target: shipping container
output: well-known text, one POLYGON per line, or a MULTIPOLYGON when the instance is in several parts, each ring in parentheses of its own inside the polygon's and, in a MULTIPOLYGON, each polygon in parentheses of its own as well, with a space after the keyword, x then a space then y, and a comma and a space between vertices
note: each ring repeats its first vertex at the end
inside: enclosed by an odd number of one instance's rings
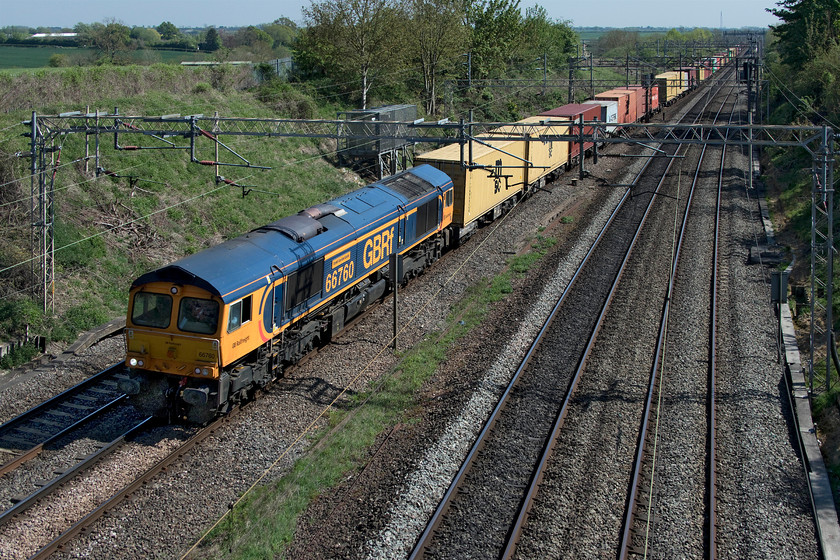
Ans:
POLYGON ((564 135, 568 134, 568 126, 558 126, 554 123, 567 121, 552 121, 551 117, 533 116, 519 121, 515 124, 497 128, 484 135, 496 139, 500 136, 528 137, 528 140, 520 141, 526 144, 524 155, 529 164, 522 163, 526 166, 524 178, 525 184, 533 184, 569 161, 569 147, 567 141, 545 139, 547 137, 564 135))
MULTIPOLYGON (((597 99, 592 100, 588 100, 583 103, 588 104, 594 104, 601 105, 602 108, 600 120, 607 123, 616 123, 620 122, 618 119, 618 102, 613 100, 597 99)), ((617 127, 608 125, 605 129, 607 133, 613 133, 617 127)))
POLYGON ((638 112, 639 104, 640 99, 643 103, 643 97, 638 90, 627 88, 615 88, 613 91, 617 93, 628 95, 627 104, 628 113, 626 122, 632 123, 637 121, 640 116, 638 112))
MULTIPOLYGON (((565 118, 575 123, 579 123, 582 117, 585 122, 600 120, 601 110, 601 105, 583 104, 569 104, 541 113, 540 116, 549 117, 565 118)), ((580 153, 580 142, 572 142, 569 147, 570 151, 570 161, 578 157, 580 153)), ((584 134, 591 135, 594 129, 590 126, 584 126, 584 134)), ((571 135, 579 134, 579 128, 571 128, 571 135)), ((587 141, 584 145, 584 150, 588 150, 593 144, 587 141)))
POLYGON ((649 99, 648 101, 649 93, 649 89, 639 85, 632 85, 625 89, 636 91, 636 121, 640 120, 645 116, 648 111, 649 99))
POLYGON ((650 101, 648 111, 650 114, 659 109, 660 104, 659 89, 656 85, 652 85, 649 91, 650 97, 650 101))
POLYGON ((464 146, 463 156, 466 160, 472 152, 472 163, 478 168, 466 169, 462 167, 461 144, 452 144, 415 156, 415 165, 427 163, 441 170, 452 178, 454 187, 453 223, 462 228, 475 222, 493 210, 508 199, 519 194, 525 185, 525 168, 523 164, 527 142, 511 140, 489 140, 473 141, 464 146))
POLYGON ((618 122, 621 123, 635 122, 630 120, 632 112, 630 108, 630 93, 628 92, 621 93, 616 90, 609 90, 595 95, 595 99, 598 100, 616 101, 618 106, 618 122))
POLYGON ((682 75, 677 72, 665 72, 660 74, 657 74, 655 78, 659 89, 659 104, 664 105, 672 103, 683 91, 681 84, 682 75))
POLYGON ((698 83, 697 68, 693 66, 687 66, 676 69, 686 74, 686 79, 683 85, 688 89, 696 87, 698 83))

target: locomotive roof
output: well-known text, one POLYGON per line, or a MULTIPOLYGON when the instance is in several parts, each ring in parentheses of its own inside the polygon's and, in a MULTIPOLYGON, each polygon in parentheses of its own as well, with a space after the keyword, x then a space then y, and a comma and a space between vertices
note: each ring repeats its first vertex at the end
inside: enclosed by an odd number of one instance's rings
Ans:
POLYGON ((200 287, 228 302, 234 301, 297 268, 300 263, 307 264, 335 247, 339 241, 356 232, 362 233, 370 224, 396 210, 398 205, 405 205, 431 191, 450 182, 449 176, 430 166, 420 166, 349 193, 301 212, 199 252, 141 276, 133 282, 132 288, 153 282, 169 282, 200 287), (313 232, 313 221, 319 231, 313 232))

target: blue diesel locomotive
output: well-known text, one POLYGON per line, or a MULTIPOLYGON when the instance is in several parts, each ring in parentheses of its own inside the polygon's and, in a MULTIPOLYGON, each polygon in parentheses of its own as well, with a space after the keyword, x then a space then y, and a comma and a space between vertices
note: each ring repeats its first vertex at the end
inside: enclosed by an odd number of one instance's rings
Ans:
POLYGON ((448 175, 430 166, 419 166, 270 224, 139 277, 132 283, 125 334, 127 376, 121 380, 121 388, 153 413, 198 423, 206 422, 281 374, 284 366, 297 362, 310 349, 332 339, 352 318, 392 289, 388 266, 391 253, 402 255, 402 281, 420 273, 456 240, 457 232, 451 228, 453 209, 453 185, 448 175))

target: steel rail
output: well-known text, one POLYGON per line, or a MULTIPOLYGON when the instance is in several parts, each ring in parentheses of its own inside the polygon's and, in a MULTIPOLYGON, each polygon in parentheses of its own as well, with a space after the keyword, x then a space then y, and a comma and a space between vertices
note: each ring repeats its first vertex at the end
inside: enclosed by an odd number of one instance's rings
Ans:
MULTIPOLYGON (((434 533, 445 516, 451 502, 451 498, 461 484, 475 458, 483 447, 487 436, 491 431, 512 390, 535 352, 542 338, 550 326, 555 316, 573 287, 597 247, 626 201, 631 198, 631 189, 628 188, 585 256, 547 318, 501 397, 485 424, 483 428, 432 516, 409 557, 410 560, 423 557, 424 551, 428 546, 434 533)), ((645 165, 643 171, 649 164, 652 158, 645 165)))
POLYGON ((672 157, 664 171, 624 258, 597 321, 596 325, 591 334, 583 355, 574 374, 568 393, 555 420, 553 427, 536 468, 532 479, 516 520, 510 532, 502 558, 512 558, 514 554, 540 485, 561 429, 565 420, 570 402, 594 345, 610 304, 617 290, 622 275, 631 257, 637 241, 640 236, 662 186, 674 162, 672 157))
POLYGON ((211 435, 223 424, 229 421, 242 411, 242 407, 236 407, 228 415, 218 418, 192 436, 170 453, 163 459, 151 467, 129 484, 106 500, 54 539, 31 556, 29 560, 35 560, 47 558, 86 529, 103 516, 106 512, 119 504, 144 484, 151 480, 190 451, 199 443, 211 435))
POLYGON ((154 418, 148 417, 103 447, 86 457, 81 461, 27 496, 10 508, 0 513, 0 526, 16 517, 56 490, 78 474, 87 470, 125 443, 127 439, 145 429, 154 418))
MULTIPOLYGON (((606 232, 622 208, 632 191, 629 187, 600 232, 550 313, 508 385, 443 497, 417 542, 409 558, 413 559, 423 557, 432 540, 433 536, 446 514, 453 496, 464 480, 476 457, 483 447, 488 435, 492 430, 514 387, 533 356, 541 341, 553 322, 555 316, 603 238, 606 232)), ((599 329, 608 306, 644 223, 648 216, 656 198, 655 193, 651 199, 619 270, 616 274, 614 282, 597 322, 573 380, 560 413, 560 418, 564 417, 567 407, 575 388, 586 357, 594 344, 599 329)), ((635 185, 655 158, 651 154, 631 183, 630 187, 635 185)), ((656 189, 657 193, 674 160, 670 159, 656 189)), ((526 499, 526 503, 530 503, 530 499, 526 499)), ((509 538, 508 545, 513 541, 509 538)), ((554 439, 553 434, 549 441, 554 439)))
MULTIPOLYGON (((654 363, 651 368, 648 391, 638 440, 637 452, 633 467, 624 525, 619 550, 619 558, 623 560, 629 557, 638 500, 637 494, 640 489, 643 463, 645 458, 648 427, 651 421, 652 405, 656 390, 660 361, 663 357, 672 300, 675 283, 689 218, 700 171, 705 157, 707 146, 704 145, 695 171, 680 230, 679 238, 671 265, 671 269, 654 356, 654 363)), ((715 116, 716 121, 726 102, 725 99, 715 116)), ((718 190, 717 214, 719 217, 720 192, 718 190)), ((717 260, 717 246, 714 247, 715 263, 717 260)), ((711 282, 715 283, 716 269, 711 282)), ((722 181, 722 165, 720 175, 722 181)), ((711 307, 713 315, 715 307, 711 307)), ((714 542, 711 538, 706 542, 714 542)))
POLYGON ((14 429, 16 426, 28 421, 46 411, 58 406, 63 402, 88 389, 95 386, 114 374, 122 367, 122 363, 117 363, 73 386, 44 402, 32 408, 0 425, 0 437, 14 429))
POLYGON ((119 403, 127 399, 128 395, 122 395, 115 398, 86 416, 60 431, 54 435, 12 458, 0 467, 0 476, 12 471, 41 453, 46 445, 56 441, 112 409, 119 403))
MULTIPOLYGON (((716 486, 717 482, 716 429, 716 360, 717 342, 716 338, 718 307, 718 292, 719 258, 720 216, 723 180, 723 172, 726 155, 726 146, 721 151, 721 156, 716 205, 713 257, 713 273, 711 283, 711 292, 712 296, 711 307, 710 341, 709 356, 710 363, 709 372, 709 395, 708 399, 709 429, 709 448, 707 470, 708 481, 707 528, 707 559, 715 560, 717 543, 716 533, 717 517, 717 505, 716 486)), ((752 162, 749 162, 749 173, 752 173, 752 162)))
POLYGON ((46 401, 0 425, 0 450, 15 455, 0 466, 0 475, 5 474, 36 455, 46 443, 52 441, 74 425, 99 413, 98 410, 123 394, 115 387, 105 389, 107 385, 123 367, 120 362, 88 378, 46 401), (86 392, 93 393, 97 387, 103 388, 94 397, 86 392), (81 402, 72 402, 77 399, 81 402))
MULTIPOLYGON (((540 485, 560 431, 564 422, 570 399, 581 375, 610 302, 617 287, 620 275, 628 262, 637 238, 644 226, 649 211, 662 185, 679 150, 678 148, 662 175, 651 203, 641 222, 616 279, 600 317, 572 380, 572 387, 558 414, 551 432, 520 509, 517 519, 510 532, 502 558, 511 558, 514 554, 540 485)), ((710 89, 702 108, 696 120, 703 114, 713 98, 710 89)))

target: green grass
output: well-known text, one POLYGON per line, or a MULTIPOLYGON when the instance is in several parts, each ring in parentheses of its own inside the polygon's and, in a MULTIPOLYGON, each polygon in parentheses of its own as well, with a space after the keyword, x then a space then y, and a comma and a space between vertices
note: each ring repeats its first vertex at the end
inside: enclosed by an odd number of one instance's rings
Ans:
MULTIPOLYGON (((144 272, 358 187, 320 155, 329 148, 312 139, 224 137, 225 144, 254 164, 270 168, 221 167, 222 175, 254 190, 243 198, 241 189, 215 182, 214 168, 191 163, 187 150, 114 151, 113 135, 101 137, 99 166, 119 177, 94 175, 95 161, 88 162, 89 174, 84 173, 85 135, 73 134, 60 137, 62 167, 55 173, 55 240, 56 314, 39 317, 37 332, 56 340, 71 340, 81 331, 123 314, 131 281, 144 272)), ((253 93, 230 88, 227 83, 238 78, 237 69, 219 71, 158 65, 151 67, 109 67, 49 69, 15 77, 0 72, 0 98, 8 91, 20 97, 40 98, 39 81, 47 79, 56 85, 50 90, 70 100, 84 99, 94 91, 125 91, 118 96, 89 98, 90 108, 131 115, 198 114, 245 117, 276 117, 277 113, 256 99, 253 93), (218 84, 200 95, 192 93, 197 82, 218 84), (138 88, 141 94, 127 95, 138 88)), ((0 194, 0 203, 13 221, 0 225, 0 269, 26 260, 29 252, 18 249, 29 246, 28 208, 30 188, 28 161, 7 155, 29 150, 21 122, 31 117, 29 110, 0 112, 0 182, 8 184, 0 194)), ((10 292, 12 276, 19 290, 35 282, 24 264, 3 277, 10 292)), ((120 145, 165 146, 152 137, 124 134, 119 137, 120 145)), ((51 114, 86 107, 73 103, 35 106, 39 114, 51 114)), ((196 158, 215 159, 213 142, 201 137, 196 143, 196 158)), ((0 339, 14 337, 22 326, 0 318, 0 339)), ((223 149, 219 159, 229 163, 247 165, 223 149)), ((11 293, 9 301, 25 300, 23 293, 11 293)), ((88 137, 90 153, 95 151, 95 137, 88 137)))
MULTIPOLYGON (((65 47, 43 46, 34 47, 8 46, 0 46, 0 70, 28 70, 48 67, 52 56, 58 54, 66 56, 71 65, 78 63, 86 63, 93 60, 97 53, 95 49, 76 47, 65 47)), ((162 63, 169 64, 178 64, 183 61, 202 61, 211 59, 207 53, 171 51, 145 49, 128 52, 126 55, 133 63, 146 64, 162 63)))
POLYGON ((258 489, 237 506, 210 536, 211 545, 224 558, 251 559, 282 556, 285 548, 293 539, 298 517, 315 497, 326 489, 340 483, 347 474, 362 468, 369 449, 375 442, 377 435, 400 422, 409 422, 416 413, 416 394, 425 380, 431 376, 456 341, 481 322, 486 314, 488 305, 506 291, 494 282, 471 290, 469 294, 452 312, 443 331, 429 334, 423 341, 405 353, 395 371, 379 385, 373 385, 365 392, 351 398, 351 411, 334 410, 330 413, 328 425, 315 439, 320 442, 311 453, 296 462, 291 472, 276 483, 258 489), (340 430, 328 430, 340 425, 340 430))
POLYGON ((523 274, 530 270, 537 261, 544 256, 548 249, 556 244, 556 239, 552 238, 545 238, 541 236, 537 236, 536 240, 532 242, 531 251, 518 255, 511 260, 510 265, 511 270, 519 274, 523 274))

